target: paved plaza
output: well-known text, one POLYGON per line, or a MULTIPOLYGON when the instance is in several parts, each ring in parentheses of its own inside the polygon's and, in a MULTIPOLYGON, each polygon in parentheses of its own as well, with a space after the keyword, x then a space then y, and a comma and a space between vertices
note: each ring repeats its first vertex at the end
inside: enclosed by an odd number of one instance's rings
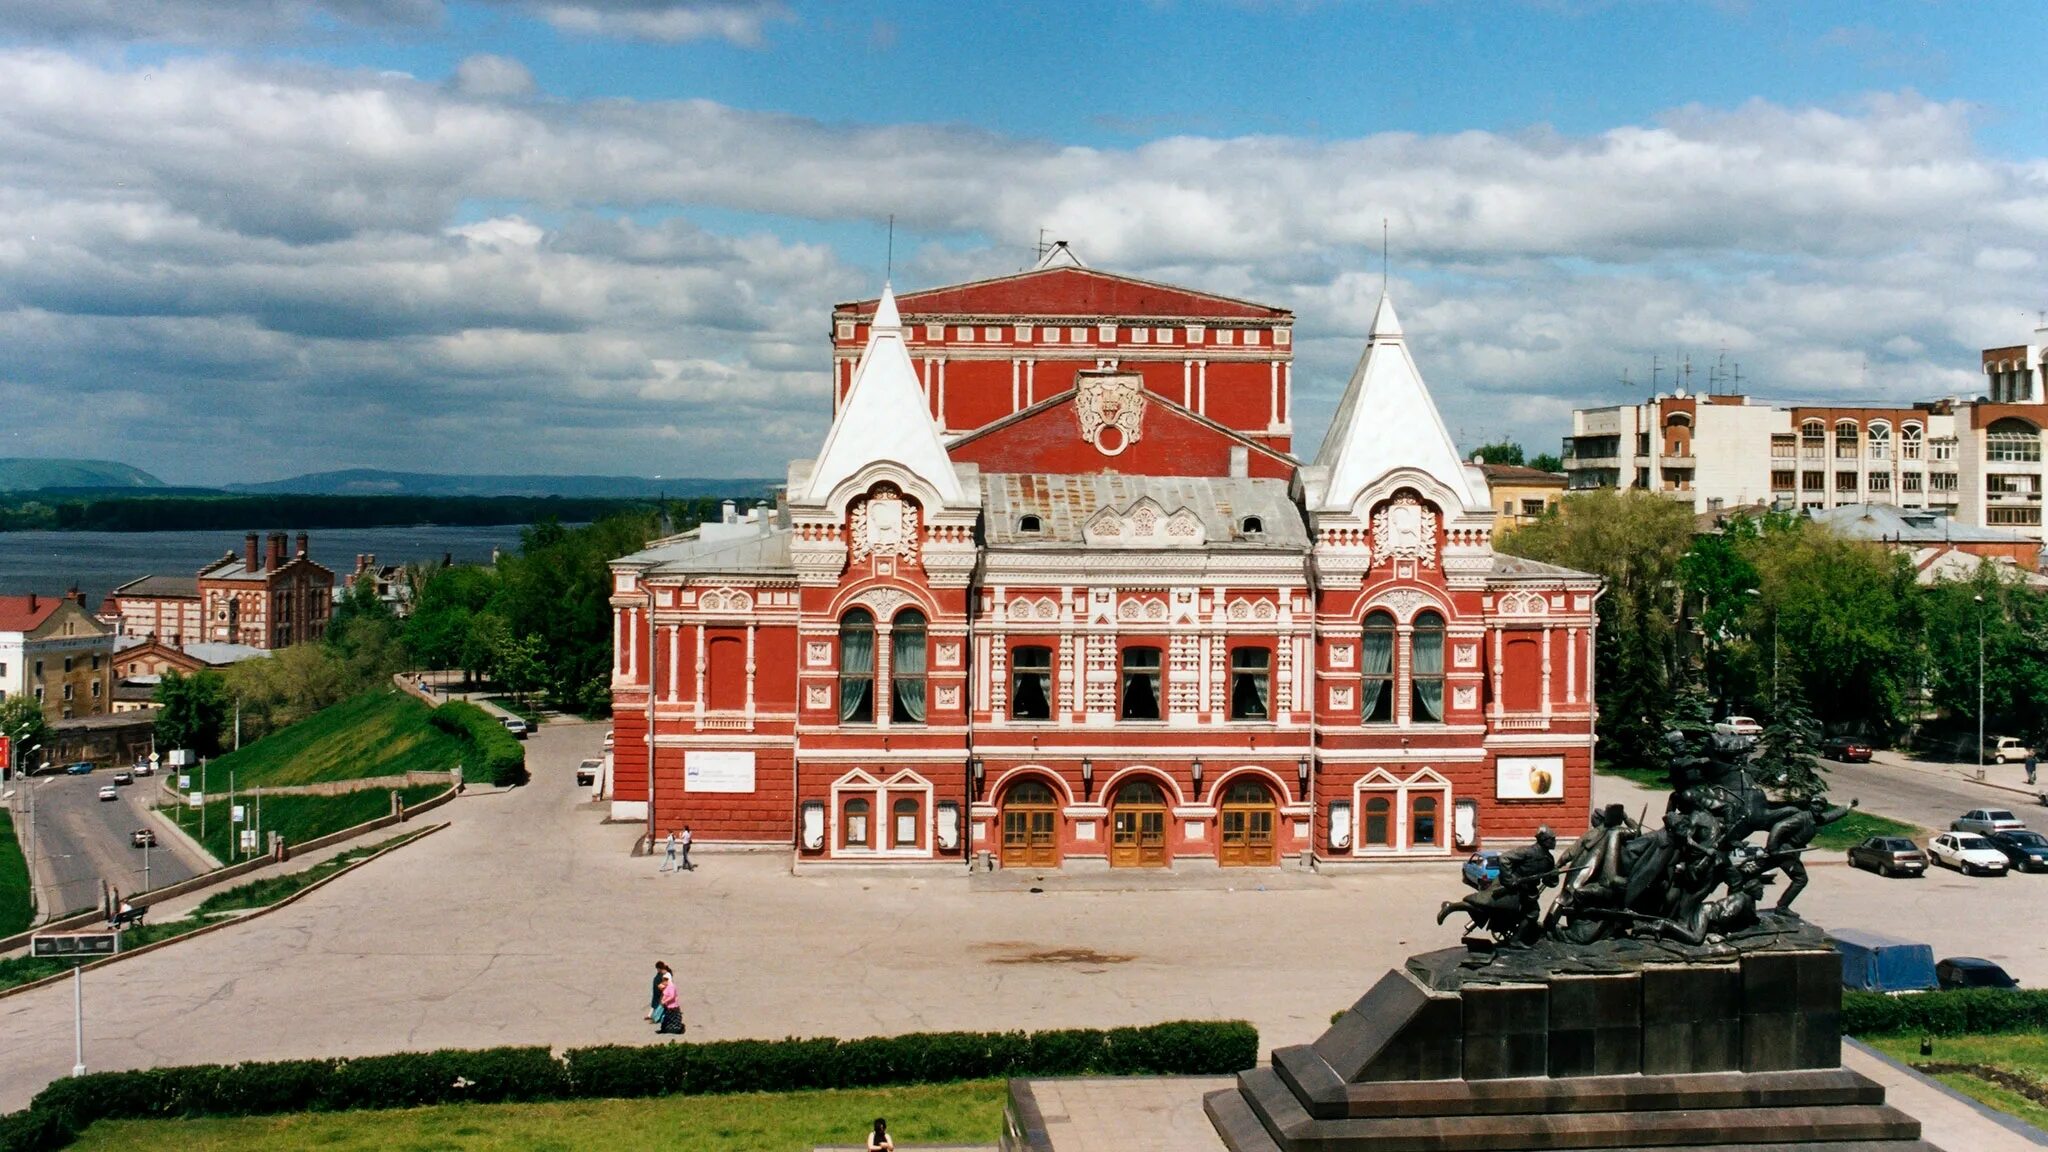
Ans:
MULTIPOLYGON (((642 1018, 652 960, 667 958, 680 974, 691 1039, 1138 1024, 1178 1018, 1245 1017, 1259 1026, 1262 1048, 1308 1041, 1387 969, 1412 953, 1455 944, 1456 928, 1432 923, 1438 902, 1460 892, 1455 865, 1397 865, 1308 885, 1265 884, 1251 872, 1233 889, 1153 891, 974 891, 960 877, 935 874, 790 875, 786 854, 700 854, 695 873, 659 874, 658 859, 629 856, 637 828, 607 824, 571 783, 574 763, 598 748, 601 725, 549 724, 530 744, 535 783, 516 791, 474 791, 432 814, 453 824, 275 913, 86 975, 87 1064, 91 1069, 522 1043, 564 1046, 653 1039, 642 1018)), ((2029 985, 2048 984, 2048 876, 1890 880, 1824 863, 1801 906, 1824 924, 1896 930, 1933 942, 1937 952, 1996 958, 2029 985)), ((62 984, 0 1000, 0 1108, 14 1109, 72 1065, 72 991, 62 984)), ((1624 782, 1601 779, 1601 796, 1640 808, 1647 796, 1624 782)))

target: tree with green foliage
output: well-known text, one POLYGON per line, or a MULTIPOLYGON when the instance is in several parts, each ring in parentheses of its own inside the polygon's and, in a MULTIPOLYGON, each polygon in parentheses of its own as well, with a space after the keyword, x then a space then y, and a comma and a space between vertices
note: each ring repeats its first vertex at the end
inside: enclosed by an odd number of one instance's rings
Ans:
POLYGON ((1563 461, 1558 455, 1551 453, 1542 453, 1530 458, 1527 462, 1527 466, 1541 471, 1553 473, 1561 473, 1565 471, 1563 461))
POLYGON ((1646 492, 1597 490, 1567 495, 1551 515, 1510 532, 1495 545, 1503 552, 1600 575, 1604 582, 1595 663, 1600 709, 1600 747, 1603 758, 1620 765, 1662 764, 1661 721, 1672 691, 1686 680, 1676 644, 1680 595, 1680 567, 1692 540, 1693 520, 1688 508, 1646 492))
POLYGON ((473 644, 476 618, 488 608, 499 587, 495 569, 476 565, 454 565, 432 569, 424 574, 413 600, 413 611, 402 628, 403 641, 416 669, 463 669, 471 681, 488 660, 488 647, 473 644))
POLYGON ((154 699, 160 708, 155 727, 155 743, 159 750, 189 749, 204 757, 219 756, 223 747, 223 734, 229 718, 230 698, 221 674, 208 668, 186 676, 175 670, 165 672, 156 689, 154 699))
POLYGON ((31 696, 16 695, 0 701, 0 735, 6 736, 10 742, 10 762, 16 770, 27 766, 27 750, 33 747, 41 750, 35 754, 37 764, 47 757, 47 752, 50 747, 50 729, 41 704, 31 696))
POLYGON ((1503 440, 1482 445, 1473 451, 1472 455, 1487 464, 1520 466, 1525 463, 1524 449, 1519 443, 1509 440, 1503 440))
POLYGON ((1828 787, 1819 758, 1820 726, 1809 709, 1796 683, 1788 682, 1772 703, 1752 764, 1760 780, 1789 799, 1802 800, 1824 793, 1828 787))
POLYGON ((1801 691, 1823 722, 1875 734, 1895 732, 1916 690, 1920 669, 1920 594, 1910 560, 1877 544, 1846 539, 1810 522, 1800 521, 1779 529, 1766 528, 1752 554, 1759 579, 1760 608, 1774 623, 1780 635, 1784 676, 1796 676, 1801 691))
POLYGON ((1943 582, 1924 590, 1923 604, 1928 702, 1958 720, 1976 721, 1978 714, 1980 628, 1985 732, 1989 735, 2018 735, 2038 745, 2048 741, 2048 596, 2022 582, 2016 574, 1986 563, 1967 581, 1943 582))

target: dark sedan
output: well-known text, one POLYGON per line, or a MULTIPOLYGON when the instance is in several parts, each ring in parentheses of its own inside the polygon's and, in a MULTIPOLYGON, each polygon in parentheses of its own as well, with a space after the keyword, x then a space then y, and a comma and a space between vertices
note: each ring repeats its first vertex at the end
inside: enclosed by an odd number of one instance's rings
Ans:
POLYGON ((1939 961, 1936 966, 1936 977, 1940 989, 1989 988, 2018 988, 2018 982, 1996 963, 1985 959, 1973 957, 1951 957, 1939 961))
POLYGON ((2048 838, 2031 830, 2022 829, 1985 834, 1985 839, 2006 856, 2016 871, 2048 871, 2048 838))
POLYGON ((1853 867, 1867 868, 1888 876, 1919 876, 1925 873, 1929 859, 1914 841, 1905 837, 1872 836, 1848 850, 1848 861, 1853 867))
POLYGON ((1867 742, 1845 737, 1837 737, 1823 740, 1820 746, 1821 755, 1828 759, 1848 763, 1867 763, 1872 760, 1873 750, 1867 742))

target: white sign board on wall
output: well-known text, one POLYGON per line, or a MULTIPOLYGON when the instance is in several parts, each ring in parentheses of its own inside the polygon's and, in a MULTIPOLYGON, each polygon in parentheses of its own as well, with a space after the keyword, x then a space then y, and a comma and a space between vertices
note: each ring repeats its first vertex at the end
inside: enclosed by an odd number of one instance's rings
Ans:
POLYGON ((1529 799, 1550 800, 1563 799, 1564 762, 1561 756, 1542 757, 1500 757, 1497 763, 1496 799, 1529 799))
POLYGON ((697 793, 750 793, 755 791, 755 753, 750 751, 685 751, 685 791, 697 793))

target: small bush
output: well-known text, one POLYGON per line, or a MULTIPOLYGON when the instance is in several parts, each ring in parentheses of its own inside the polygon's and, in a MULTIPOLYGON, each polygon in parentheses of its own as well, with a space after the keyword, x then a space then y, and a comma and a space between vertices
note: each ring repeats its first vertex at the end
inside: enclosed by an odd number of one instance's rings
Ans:
POLYGON ((464 765, 466 779, 506 787, 523 785, 529 781, 523 745, 507 731, 497 719, 480 707, 466 701, 450 701, 434 709, 430 719, 435 727, 463 739, 474 754, 464 765))
POLYGON ((1892 996, 1874 992, 1844 991, 1841 1028, 1845 1035, 1926 1034, 1950 1035, 2048 1030, 2048 990, 2018 989, 1963 989, 1892 996))

